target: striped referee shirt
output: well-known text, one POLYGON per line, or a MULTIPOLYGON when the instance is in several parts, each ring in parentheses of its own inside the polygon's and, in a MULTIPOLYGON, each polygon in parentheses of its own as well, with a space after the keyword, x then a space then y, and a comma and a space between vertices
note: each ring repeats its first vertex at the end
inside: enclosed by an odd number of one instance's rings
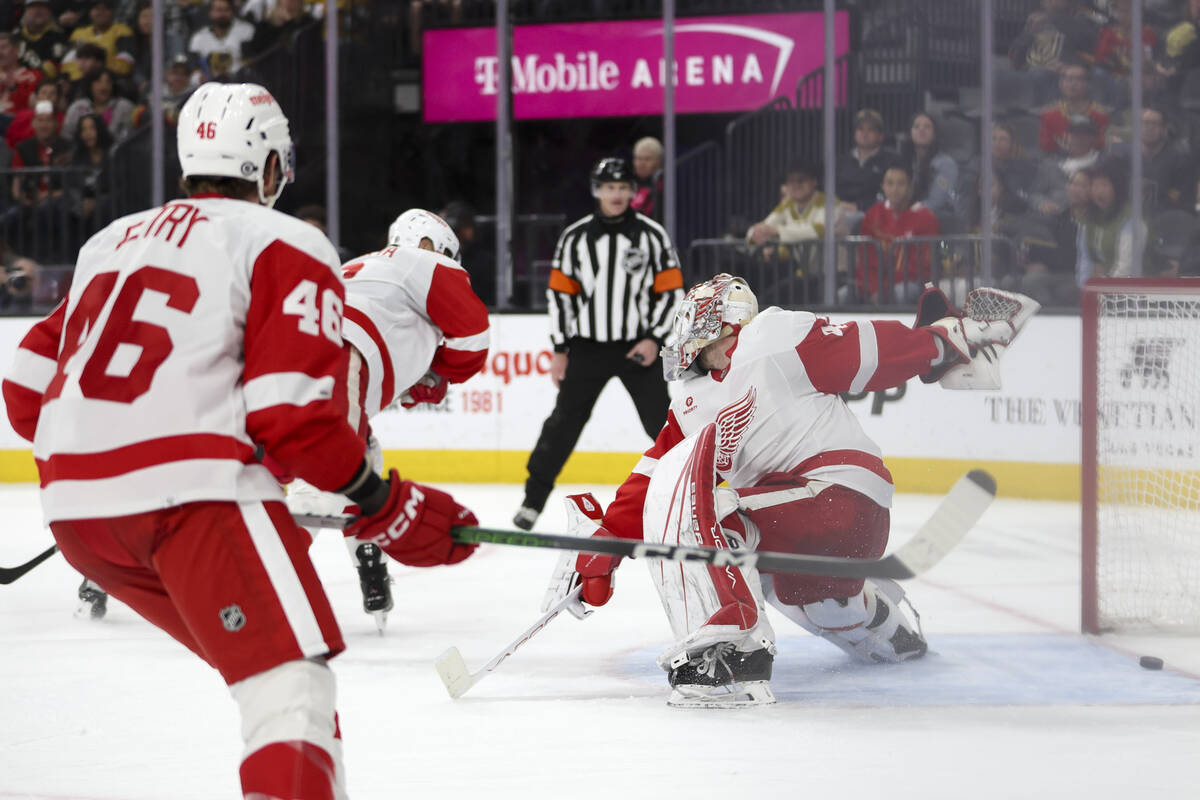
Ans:
POLYGON ((648 337, 661 343, 670 330, 675 308, 683 295, 683 278, 676 254, 663 227, 642 214, 629 210, 621 219, 609 222, 595 214, 589 214, 566 228, 557 243, 547 292, 551 322, 551 336, 555 351, 566 352, 568 338, 583 338, 601 342, 636 341, 648 337))

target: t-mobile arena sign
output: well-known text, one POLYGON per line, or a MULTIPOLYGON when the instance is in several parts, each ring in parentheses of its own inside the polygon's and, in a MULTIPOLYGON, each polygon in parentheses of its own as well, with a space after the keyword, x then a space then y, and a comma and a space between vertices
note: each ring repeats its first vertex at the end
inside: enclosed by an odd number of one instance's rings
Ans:
MULTIPOLYGON (((662 114, 665 75, 661 20, 516 26, 514 30, 511 74, 515 118, 524 119, 662 114)), ((799 79, 824 64, 824 33, 822 13, 798 13, 678 18, 675 27, 675 62, 673 66, 677 113, 709 113, 756 109, 780 96, 794 97, 799 79)), ((427 30, 423 42, 423 110, 428 123, 494 120, 499 71, 494 28, 427 30)), ((849 20, 844 10, 835 16, 835 57, 848 52, 849 20)))

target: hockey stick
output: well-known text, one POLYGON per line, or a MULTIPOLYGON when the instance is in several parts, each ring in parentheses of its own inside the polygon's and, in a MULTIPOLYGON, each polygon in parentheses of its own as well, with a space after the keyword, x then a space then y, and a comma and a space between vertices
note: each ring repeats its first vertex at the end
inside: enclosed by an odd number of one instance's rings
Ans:
POLYGON ((30 560, 18 566, 9 568, 0 567, 0 585, 6 585, 12 583, 53 555, 58 550, 57 545, 53 545, 30 560))
MULTIPOLYGON (((457 699, 494 670, 523 644, 535 635, 560 613, 574 603, 578 603, 582 588, 578 587, 552 607, 529 628, 507 646, 481 669, 474 673, 470 673, 458 648, 453 646, 444 651, 435 661, 435 667, 451 698, 457 699)), ((583 614, 591 614, 590 609, 583 614)))
MULTIPOLYGON (((569 550, 637 558, 680 561, 699 561, 718 566, 756 567, 762 571, 856 578, 879 577, 900 580, 912 578, 930 569, 955 547, 982 515, 994 498, 996 485, 991 475, 982 470, 972 470, 957 481, 932 515, 908 542, 891 555, 877 559, 859 559, 771 552, 742 551, 713 548, 653 544, 627 539, 588 538, 474 527, 453 528, 450 535, 457 543, 484 543, 569 550)), ((343 529, 351 518, 297 515, 296 520, 301 525, 343 529)))

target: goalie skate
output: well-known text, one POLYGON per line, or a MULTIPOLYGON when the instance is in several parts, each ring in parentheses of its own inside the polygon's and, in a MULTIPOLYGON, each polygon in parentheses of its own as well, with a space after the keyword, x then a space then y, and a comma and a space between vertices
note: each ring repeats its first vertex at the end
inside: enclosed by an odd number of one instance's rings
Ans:
POLYGON ((728 709, 775 703, 775 698, 769 684, 774 657, 770 650, 762 648, 747 652, 739 650, 731 642, 721 642, 706 648, 670 670, 668 679, 673 691, 666 704, 679 708, 707 708, 728 709))

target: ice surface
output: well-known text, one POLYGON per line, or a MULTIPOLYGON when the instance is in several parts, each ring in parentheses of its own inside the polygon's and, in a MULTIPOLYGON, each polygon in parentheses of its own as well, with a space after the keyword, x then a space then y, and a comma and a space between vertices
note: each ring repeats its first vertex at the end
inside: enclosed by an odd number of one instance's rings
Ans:
MULTIPOLYGON (((323 534, 312 551, 347 637, 349 650, 335 661, 350 793, 354 800, 404 798, 573 798, 711 797, 1064 798, 1200 797, 1200 641, 1195 638, 1079 636, 1079 509, 1071 504, 1006 500, 1001 496, 962 545, 924 578, 906 583, 932 648, 928 658, 902 665, 862 666, 770 611, 779 639, 774 706, 737 711, 690 711, 667 708, 665 676, 653 663, 670 632, 642 565, 623 565, 613 601, 582 622, 563 614, 457 702, 447 697, 432 662, 449 645, 459 646, 469 668, 477 670, 534 620, 557 553, 486 546, 471 560, 455 567, 418 570, 391 565, 397 606, 382 638, 361 608, 355 573, 337 534, 323 534), (1143 670, 1136 657, 1147 654, 1164 658, 1164 671, 1143 670)), ((0 593, 0 798, 39 800, 175 800, 236 798, 240 741, 236 708, 216 673, 114 600, 101 623, 73 619, 79 578, 58 555, 0 593)), ((4 519, 0 563, 11 567, 48 546, 32 487, 0 487, 4 519)), ((487 526, 506 527, 520 499, 519 486, 448 486, 487 526)), ((939 498, 902 495, 893 512, 893 545, 910 536, 939 498)), ((535 530, 553 532, 562 524, 559 491, 535 530)), ((613 488, 587 487, 607 502, 613 488)))

